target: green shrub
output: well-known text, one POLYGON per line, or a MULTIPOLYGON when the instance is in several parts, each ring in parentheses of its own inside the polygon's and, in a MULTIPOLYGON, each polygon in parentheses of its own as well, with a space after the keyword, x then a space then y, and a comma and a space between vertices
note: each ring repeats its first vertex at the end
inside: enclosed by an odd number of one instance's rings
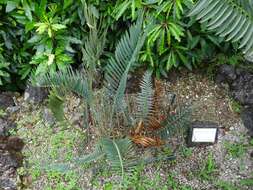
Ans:
POLYGON ((25 81, 32 75, 36 76, 47 73, 65 69, 70 64, 74 62, 74 55, 76 55, 78 47, 73 47, 81 44, 81 21, 79 18, 78 13, 82 16, 82 8, 80 1, 65 0, 60 2, 52 0, 43 0, 39 1, 29 0, 11 0, 13 1, 2 0, 0 3, 0 67, 1 74, 0 75, 1 79, 0 88, 4 85, 8 89, 12 88, 14 90, 23 88, 25 81))
MULTIPOLYGON (((136 20, 139 10, 143 10, 144 18, 143 26, 153 22, 153 26, 147 35, 147 38, 140 53, 140 64, 144 64, 148 67, 154 70, 157 76, 164 75, 172 68, 177 68, 184 66, 191 70, 199 65, 201 62, 211 60, 217 52, 222 52, 231 51, 234 45, 226 44, 222 42, 224 38, 215 36, 208 26, 207 22, 197 22, 198 18, 204 19, 196 11, 191 14, 198 17, 187 17, 187 14, 193 6, 193 0, 171 0, 167 1, 163 0, 120 0, 114 1, 92 0, 62 0, 58 1, 54 0, 43 0, 39 1, 31 0, 0 0, 0 88, 16 90, 24 87, 26 80, 31 76, 37 77, 44 74, 54 72, 58 70, 63 70, 71 64, 77 67, 85 60, 86 52, 81 51, 83 44, 89 37, 88 35, 93 26, 88 24, 83 5, 88 5, 95 19, 101 18, 100 28, 104 31, 109 30, 103 45, 106 53, 101 61, 100 65, 104 66, 104 61, 114 50, 121 34, 136 20)), ((105 39, 103 34, 97 34, 99 40, 105 39)))
MULTIPOLYGON (((221 43, 223 39, 214 36, 211 32, 207 32, 205 24, 199 24, 195 18, 190 18, 186 17, 186 14, 193 5, 192 0, 179 0, 175 1, 155 0, 149 1, 133 0, 117 0, 116 2, 104 3, 100 1, 91 1, 101 13, 105 19, 107 24, 113 30, 118 28, 118 30, 108 35, 108 40, 114 44, 116 35, 117 38, 124 28, 124 23, 130 23, 135 20, 139 9, 144 10, 145 19, 143 25, 153 22, 154 26, 148 35, 140 57, 142 63, 155 70, 157 76, 164 75, 172 68, 177 68, 184 66, 191 70, 205 59, 211 59, 217 50, 221 51, 221 47, 225 48, 221 43)), ((229 49, 229 45, 224 49, 229 49)))

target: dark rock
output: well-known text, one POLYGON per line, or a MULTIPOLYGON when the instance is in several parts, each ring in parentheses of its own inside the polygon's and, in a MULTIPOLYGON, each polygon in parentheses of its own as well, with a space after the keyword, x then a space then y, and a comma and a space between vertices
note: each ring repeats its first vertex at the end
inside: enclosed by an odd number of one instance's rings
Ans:
POLYGON ((253 107, 247 107, 249 108, 244 108, 241 113, 241 118, 244 125, 248 130, 250 135, 253 136, 253 107))
POLYGON ((19 165, 17 160, 16 159, 12 157, 10 153, 2 153, 0 156, 0 173, 5 171, 6 170, 10 168, 18 168, 19 165))
POLYGON ((45 88, 39 87, 35 87, 31 85, 28 85, 26 89, 25 90, 24 96, 24 100, 32 103, 40 103, 42 102, 47 98, 49 93, 47 89, 45 88))
POLYGON ((9 121, 7 117, 1 117, 0 120, 0 190, 12 190, 17 189, 16 179, 17 175, 17 171, 16 173, 17 168, 22 166, 23 162, 23 156, 21 152, 24 146, 24 142, 19 138, 14 136, 10 136, 9 131, 11 129, 12 129, 16 128, 16 124, 12 122, 9 121))
POLYGON ((16 128, 16 124, 8 121, 9 120, 3 119, 5 118, 0 118, 0 137, 3 136, 1 137, 5 137, 9 135, 9 131, 10 129, 14 129, 16 128))
POLYGON ((12 155, 7 151, 0 150, 0 189, 3 190, 12 190, 17 189, 16 182, 16 177, 17 175, 16 170, 20 165, 18 160, 12 155))
POLYGON ((1 190, 17 190, 16 184, 12 181, 14 180, 8 179, 0 179, 0 186, 1 190))
POLYGON ((14 106, 15 102, 14 104, 13 95, 14 94, 7 92, 2 92, 4 93, 0 93, 0 109, 1 109, 5 110, 7 107, 14 106))
POLYGON ((12 151, 20 152, 23 148, 25 144, 24 144, 23 140, 15 136, 10 136, 12 137, 9 137, 7 141, 6 148, 7 150, 12 151))
POLYGON ((253 106, 253 74, 245 70, 238 68, 235 69, 233 66, 229 65, 222 65, 219 69, 216 77, 216 81, 219 85, 223 86, 222 83, 227 83, 229 86, 230 91, 233 98, 243 105, 253 106))
POLYGON ((0 137, 0 189, 9 189, 17 189, 16 179, 17 177, 17 171, 16 173, 17 168, 21 167, 23 163, 23 156, 21 152, 22 149, 24 145, 24 143, 20 138, 16 137, 0 137))
POLYGON ((219 68, 216 80, 218 83, 225 82, 229 83, 235 80, 236 78, 237 77, 235 68, 229 65, 223 65, 219 68))

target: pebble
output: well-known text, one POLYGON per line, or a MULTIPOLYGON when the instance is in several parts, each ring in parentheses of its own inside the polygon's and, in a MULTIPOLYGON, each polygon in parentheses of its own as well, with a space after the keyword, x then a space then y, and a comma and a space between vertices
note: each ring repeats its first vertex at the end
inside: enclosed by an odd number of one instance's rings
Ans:
POLYGON ((20 106, 13 106, 9 107, 5 110, 11 114, 15 113, 20 110, 20 106))

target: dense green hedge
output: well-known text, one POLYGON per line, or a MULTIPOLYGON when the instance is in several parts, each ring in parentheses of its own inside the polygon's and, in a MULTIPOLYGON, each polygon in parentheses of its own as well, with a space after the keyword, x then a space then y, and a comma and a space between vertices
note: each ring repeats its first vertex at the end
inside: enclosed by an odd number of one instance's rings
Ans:
MULTIPOLYGON (((82 53, 81 48, 86 37, 88 28, 84 16, 84 0, 0 0, 0 89, 9 89, 13 90, 22 89, 26 81, 31 75, 35 76, 65 68, 71 64, 77 67, 82 63, 82 53)), ((85 2, 90 5, 91 10, 95 17, 103 18, 102 29, 107 28, 107 32, 106 55, 109 56, 123 31, 136 19, 139 10, 144 10, 145 18, 144 25, 148 23, 153 23, 153 27, 149 34, 141 55, 140 63, 145 64, 154 69, 157 75, 164 74, 173 67, 186 66, 189 70, 196 66, 204 59, 211 58, 220 48, 222 39, 215 37, 211 34, 205 31, 205 26, 198 24, 194 18, 189 18, 185 16, 193 4, 192 0, 116 0, 112 1, 98 0, 89 0, 85 2)))

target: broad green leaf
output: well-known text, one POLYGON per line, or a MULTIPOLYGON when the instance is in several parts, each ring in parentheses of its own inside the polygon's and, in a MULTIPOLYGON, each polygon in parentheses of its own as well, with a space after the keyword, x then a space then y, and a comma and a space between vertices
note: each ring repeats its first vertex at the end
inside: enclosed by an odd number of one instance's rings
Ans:
POLYGON ((122 1, 124 2, 115 9, 115 19, 118 20, 123 14, 127 9, 129 6, 130 8, 131 1, 122 1))
POLYGON ((9 77, 10 75, 10 74, 1 70, 0 71, 0 76, 5 77, 9 77))
POLYGON ((35 26, 39 28, 36 29, 36 33, 37 32, 40 34, 42 34, 47 30, 48 26, 47 24, 43 23, 36 23, 35 26))
POLYGON ((47 69, 47 65, 43 63, 40 63, 36 70, 35 75, 37 76, 43 73, 46 73, 47 69))
POLYGON ((7 13, 12 11, 18 6, 18 2, 14 1, 7 1, 6 10, 7 13))
POLYGON ((166 66, 166 70, 169 71, 172 67, 174 64, 172 58, 172 53, 174 52, 170 51, 167 61, 166 66))
POLYGON ((31 43, 38 43, 41 39, 42 41, 42 36, 39 35, 35 35, 33 36, 26 42, 31 43))
POLYGON ((63 6, 63 10, 64 9, 68 8, 72 3, 73 5, 73 0, 64 0, 63 6))
POLYGON ((183 36, 183 30, 182 32, 183 28, 178 25, 175 24, 171 22, 169 24, 169 29, 171 33, 175 38, 176 40, 180 42, 181 40, 181 36, 183 36))
POLYGON ((53 24, 52 27, 53 30, 56 31, 63 29, 67 28, 66 27, 65 25, 61 24, 53 24))
POLYGON ((23 0, 23 6, 25 13, 25 14, 28 18, 31 22, 32 20, 32 14, 29 4, 28 5, 27 0, 23 0))
POLYGON ((53 35, 52 29, 50 28, 48 28, 48 35, 51 39, 53 35))
POLYGON ((165 30, 163 29, 162 28, 160 37, 159 42, 159 53, 160 55, 164 53, 166 51, 165 48, 165 30))
POLYGON ((32 20, 31 22, 27 22, 25 26, 25 31, 26 33, 32 30, 35 26, 34 24, 35 24, 32 20))

